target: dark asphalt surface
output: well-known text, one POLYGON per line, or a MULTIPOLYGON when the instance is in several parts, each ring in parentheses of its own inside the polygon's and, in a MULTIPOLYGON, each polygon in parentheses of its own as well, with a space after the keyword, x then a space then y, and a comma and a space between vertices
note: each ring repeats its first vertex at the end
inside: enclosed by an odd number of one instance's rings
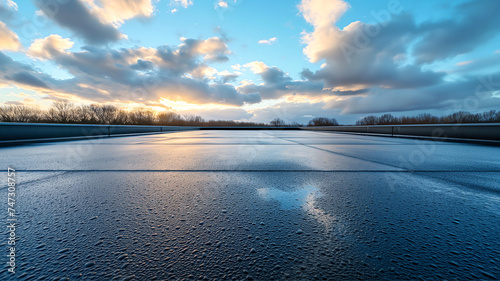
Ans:
POLYGON ((16 231, 16 274, 7 273, 7 239, 9 232, 2 228, 3 268, 0 280, 178 280, 187 279, 234 280, 251 279, 259 280, 444 279, 499 279, 500 273, 500 147, 305 131, 193 131, 167 134, 42 144, 0 148, 0 162, 3 170, 0 207, 5 222, 7 209, 7 166, 17 169, 16 211, 18 220, 16 231))

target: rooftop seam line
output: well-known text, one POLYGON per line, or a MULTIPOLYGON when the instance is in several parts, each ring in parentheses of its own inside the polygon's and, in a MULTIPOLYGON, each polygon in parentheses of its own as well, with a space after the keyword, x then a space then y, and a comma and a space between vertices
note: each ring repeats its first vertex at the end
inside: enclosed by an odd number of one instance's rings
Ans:
POLYGON ((291 142, 299 144, 304 146, 307 147, 334 154, 339 155, 346 157, 354 158, 355 159, 373 163, 377 164, 391 167, 403 170, 408 170, 407 168, 403 168, 389 164, 382 163, 377 161, 369 160, 358 157, 345 154, 328 150, 305 144, 295 141, 289 140, 285 138, 277 137, 278 138, 291 142))

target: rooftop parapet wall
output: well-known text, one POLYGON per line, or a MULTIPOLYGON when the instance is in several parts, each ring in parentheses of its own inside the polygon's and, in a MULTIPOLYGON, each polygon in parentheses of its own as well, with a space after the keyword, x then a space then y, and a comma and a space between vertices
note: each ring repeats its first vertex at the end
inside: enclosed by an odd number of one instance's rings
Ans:
POLYGON ((170 131, 179 131, 200 129, 197 127, 161 126, 149 126, 127 125, 91 125, 69 124, 49 124, 27 123, 0 123, 0 141, 30 140, 37 139, 71 138, 84 137, 108 137, 120 135, 131 134, 158 133, 170 131))
POLYGON ((351 133, 378 134, 394 136, 395 137, 405 137, 405 136, 434 138, 439 139, 460 139, 483 140, 500 141, 500 123, 482 123, 480 124, 441 124, 419 125, 384 125, 362 126, 338 126, 316 127, 306 127, 300 128, 305 130, 326 131, 331 131, 351 133))

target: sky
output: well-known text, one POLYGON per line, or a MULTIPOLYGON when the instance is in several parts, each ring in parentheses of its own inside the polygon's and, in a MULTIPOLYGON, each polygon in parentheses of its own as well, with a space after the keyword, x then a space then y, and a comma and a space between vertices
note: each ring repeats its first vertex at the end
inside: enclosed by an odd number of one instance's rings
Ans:
POLYGON ((277 118, 290 122, 306 123, 314 117, 336 118, 341 124, 353 124, 363 116, 389 113, 397 116, 430 113, 438 116, 462 110, 476 113, 500 108, 500 0, 425 1, 403 0, 364 1, 358 0, 303 0, 299 1, 223 0, 0 0, 0 105, 19 104, 47 107, 56 101, 66 101, 78 104, 110 104, 128 109, 150 108, 156 111, 173 110, 183 114, 194 114, 210 119, 264 122, 277 118))

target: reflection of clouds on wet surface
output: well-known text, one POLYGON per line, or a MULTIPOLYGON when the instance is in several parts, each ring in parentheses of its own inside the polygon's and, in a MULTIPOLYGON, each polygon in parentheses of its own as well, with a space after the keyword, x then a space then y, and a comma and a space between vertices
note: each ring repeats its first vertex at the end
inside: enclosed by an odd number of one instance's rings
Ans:
POLYGON ((257 189, 257 192, 260 197, 266 200, 272 200, 277 201, 280 205, 280 209, 289 210, 302 208, 307 214, 311 216, 324 226, 327 231, 332 230, 333 224, 337 220, 332 216, 316 206, 316 200, 322 197, 322 194, 317 187, 310 186, 292 191, 288 191, 272 188, 261 188, 257 189))
POLYGON ((274 200, 279 202, 282 209, 287 210, 296 209, 301 207, 305 205, 307 200, 314 200, 322 195, 317 188, 311 187, 307 187, 305 188, 293 191, 284 191, 279 189, 271 188, 263 188, 257 189, 258 195, 267 200, 274 200))

